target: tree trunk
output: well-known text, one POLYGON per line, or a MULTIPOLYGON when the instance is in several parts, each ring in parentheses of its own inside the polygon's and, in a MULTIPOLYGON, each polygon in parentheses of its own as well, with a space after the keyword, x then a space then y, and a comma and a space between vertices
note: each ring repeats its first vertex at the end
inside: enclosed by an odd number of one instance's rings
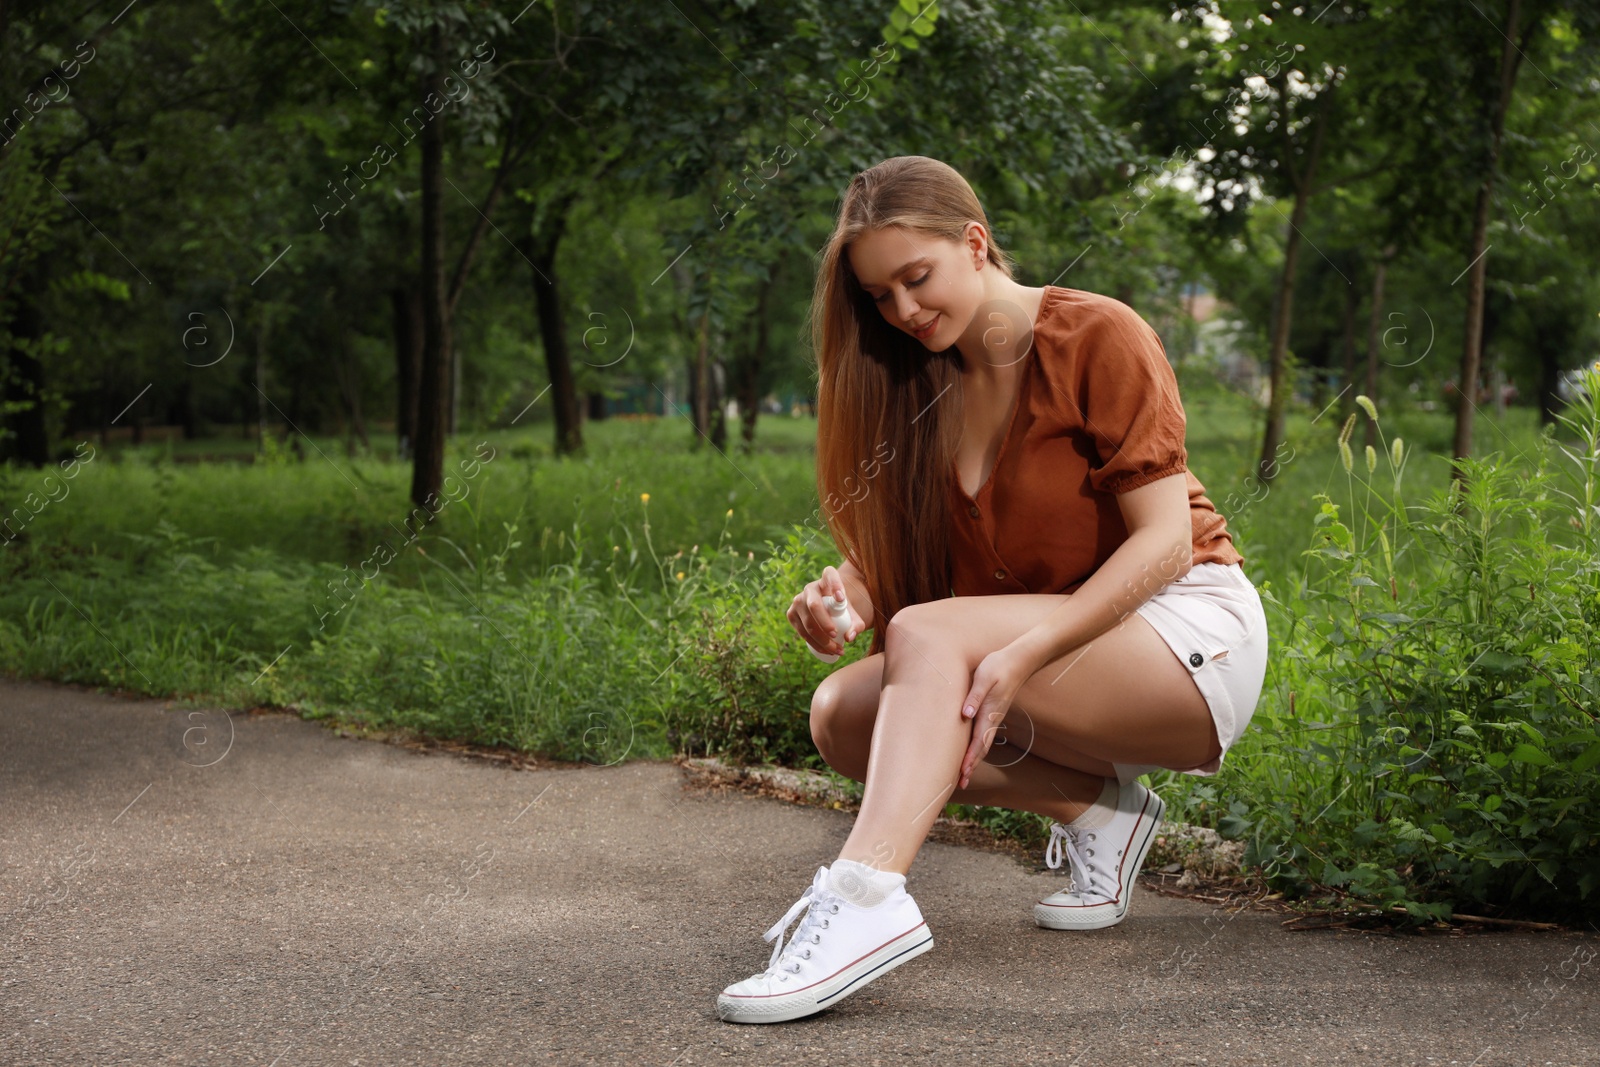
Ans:
MULTIPOLYGON (((1365 375, 1365 394, 1375 405, 1378 401, 1378 355, 1381 345, 1382 310, 1387 269, 1395 250, 1392 245, 1385 248, 1377 259, 1374 272, 1369 318, 1365 375)), ((1371 419, 1367 419, 1364 440, 1366 445, 1377 446, 1377 426, 1371 419)))
MULTIPOLYGON (((437 501, 442 482, 446 422, 448 414, 450 360, 447 303, 444 268, 444 227, 442 195, 443 111, 424 124, 421 136, 421 260, 423 337, 413 477, 410 496, 414 506, 425 508, 437 501)), ((445 63, 443 30, 436 24, 431 31, 431 70, 423 80, 423 99, 433 92, 442 100, 445 63)))
POLYGON ((1304 194, 1298 194, 1286 239, 1285 258, 1278 289, 1274 321, 1269 350, 1269 398, 1261 457, 1258 462, 1257 477, 1264 484, 1270 483, 1278 470, 1274 459, 1283 440, 1287 399, 1285 387, 1286 358, 1293 297, 1294 272, 1297 262, 1300 237, 1298 224, 1304 201, 1304 194))
POLYGON ((1264 485, 1270 483, 1278 471, 1276 456, 1284 437, 1285 415, 1288 397, 1285 380, 1288 342, 1292 317, 1293 294, 1300 240, 1300 223, 1304 215, 1306 196, 1303 191, 1297 193, 1286 240, 1285 257, 1278 288, 1269 353, 1269 399, 1261 456, 1258 462, 1257 477, 1264 485))
POLYGON ((1285 381, 1288 343, 1292 321, 1293 299, 1301 233, 1307 211, 1326 123, 1320 117, 1314 120, 1315 129, 1308 155, 1306 172, 1297 184, 1294 206, 1290 217, 1269 355, 1270 371, 1269 401, 1262 451, 1257 470, 1257 478, 1264 484, 1270 483, 1278 471, 1277 452, 1284 439, 1285 414, 1288 398, 1285 381))
POLYGON ((747 452, 753 449, 760 404, 760 388, 769 348, 769 299, 776 282, 776 271, 760 288, 754 313, 756 331, 753 346, 739 365, 739 383, 736 393, 742 421, 742 438, 747 452))
POLYGON ((424 327, 421 288, 416 279, 412 279, 407 284, 393 286, 390 290, 397 376, 396 458, 403 461, 411 458, 415 437, 418 405, 417 400, 421 362, 421 350, 424 327))
POLYGON ((765 336, 766 330, 763 324, 757 348, 741 366, 742 371, 735 396, 739 405, 742 426, 741 437, 746 452, 753 450, 760 405, 759 373, 764 358, 765 336))
MULTIPOLYGON (((1486 239, 1505 121, 1523 51, 1514 39, 1527 36, 1518 32, 1521 0, 1510 0, 1499 67, 1498 91, 1493 110, 1488 158, 1483 179, 1477 193, 1469 252, 1470 260, 1464 345, 1458 375, 1457 415, 1453 449, 1454 459, 1468 457, 1472 451, 1475 402, 1481 359, 1486 270, 1486 239)), ((1461 466, 1453 463, 1451 476, 1458 481, 1464 476, 1461 466)))
POLYGON ((535 232, 532 210, 524 234, 515 244, 531 265, 533 287, 541 341, 544 351, 555 425, 555 455, 575 453, 583 447, 581 412, 570 350, 567 344, 562 304, 555 266, 559 244, 564 236, 567 214, 574 197, 568 197, 550 206, 547 225, 541 232, 535 232))
MULTIPOLYGON (((710 311, 708 294, 706 309, 703 313, 699 327, 690 384, 692 396, 692 416, 694 435, 691 448, 698 449, 709 428, 710 403, 709 398, 709 327, 710 311)), ((709 287, 709 275, 707 281, 709 287)))
POLYGON ((533 284, 539 319, 541 340, 545 353, 547 375, 551 384, 552 406, 555 422, 555 451, 557 455, 571 454, 582 448, 583 442, 580 409, 570 351, 567 345, 559 287, 554 273, 555 243, 560 240, 558 232, 539 251, 543 254, 533 259, 537 267, 533 284))
MULTIPOLYGON (((445 405, 447 415, 446 432, 447 436, 453 436, 457 431, 458 425, 462 367, 461 369, 460 353, 451 345, 447 347, 449 363, 449 369, 447 374, 448 388, 448 399, 445 405)), ((447 311, 446 332, 450 330, 447 311)))
POLYGON ((721 452, 726 452, 727 437, 725 384, 727 377, 726 368, 721 360, 716 360, 712 369, 712 389, 709 439, 714 448, 721 452))

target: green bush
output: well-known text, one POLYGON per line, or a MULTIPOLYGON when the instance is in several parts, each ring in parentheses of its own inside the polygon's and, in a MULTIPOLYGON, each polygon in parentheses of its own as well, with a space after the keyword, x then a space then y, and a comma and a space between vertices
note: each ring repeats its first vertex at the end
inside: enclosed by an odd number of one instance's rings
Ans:
POLYGON ((331 613, 329 588, 346 576, 346 568, 295 561, 262 549, 225 561, 213 557, 214 547, 162 524, 127 557, 90 557, 52 575, 23 566, 0 590, 0 664, 11 672, 244 707, 264 704, 295 707, 308 717, 530 751, 557 759, 601 763, 668 754, 660 725, 636 699, 659 666, 647 651, 629 607, 606 591, 578 549, 574 561, 512 586, 503 573, 506 558, 518 545, 515 525, 507 522, 500 552, 484 554, 476 515, 468 547, 437 536, 418 555, 428 563, 416 588, 402 586, 382 571, 360 585, 340 610, 331 613), (457 565, 444 564, 440 548, 456 550, 457 565))
POLYGON ((669 738, 682 753, 715 755, 739 763, 773 763, 820 770, 824 765, 811 738, 809 712, 813 693, 829 672, 863 656, 871 633, 858 636, 832 666, 813 657, 785 617, 794 595, 821 576, 823 567, 838 564, 838 553, 809 527, 790 530, 785 543, 756 564, 719 577, 702 565, 697 575, 694 610, 680 614, 668 627, 668 640, 683 669, 672 674, 663 711, 669 738))
POLYGON ((1561 469, 1551 469, 1548 447, 1531 470, 1497 455, 1463 463, 1465 486, 1438 491, 1419 506, 1403 502, 1404 447, 1397 441, 1357 458, 1348 448, 1349 422, 1339 442, 1351 489, 1351 518, 1324 493, 1309 566, 1299 582, 1267 596, 1278 618, 1269 688, 1288 700, 1264 702, 1253 730, 1273 748, 1242 776, 1219 830, 1249 839, 1244 861, 1298 892, 1334 887, 1373 904, 1402 906, 1418 920, 1511 903, 1546 915, 1600 912, 1600 734, 1595 727, 1600 691, 1594 649, 1600 645, 1600 568, 1595 535, 1600 526, 1600 373, 1590 374, 1590 401, 1562 421, 1580 449, 1561 448, 1561 469), (1386 493, 1372 477, 1381 462, 1390 469, 1386 493))

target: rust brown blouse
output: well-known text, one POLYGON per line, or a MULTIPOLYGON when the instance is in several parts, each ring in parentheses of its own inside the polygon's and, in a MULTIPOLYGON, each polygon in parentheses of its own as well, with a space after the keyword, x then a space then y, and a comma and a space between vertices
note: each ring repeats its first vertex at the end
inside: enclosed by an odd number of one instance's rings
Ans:
POLYGON ((974 497, 964 492, 953 460, 948 478, 952 591, 955 596, 1007 593, 1069 593, 1075 591, 1129 535, 1115 496, 1175 473, 1187 473, 1193 533, 1193 562, 1239 563, 1243 559, 1200 482, 1187 468, 1186 421, 1175 378, 1158 335, 1134 309, 1112 297, 1050 284, 1043 295, 1017 399, 992 471, 974 497))

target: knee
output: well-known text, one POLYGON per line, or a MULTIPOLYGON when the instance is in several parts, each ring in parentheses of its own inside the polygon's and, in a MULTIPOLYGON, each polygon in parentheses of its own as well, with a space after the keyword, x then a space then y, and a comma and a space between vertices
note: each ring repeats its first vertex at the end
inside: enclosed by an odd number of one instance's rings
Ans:
POLYGON ((971 646, 952 610, 952 600, 944 600, 909 605, 899 610, 884 627, 884 685, 926 675, 930 672, 948 685, 963 687, 977 664, 971 660, 971 646))
POLYGON ((946 605, 937 601, 908 605, 897 611, 884 628, 884 655, 890 661, 912 657, 926 657, 933 646, 942 644, 949 631, 949 618, 946 605))
POLYGON ((840 773, 859 780, 865 766, 857 767, 859 739, 854 736, 859 730, 859 724, 852 721, 845 697, 844 687, 834 682, 833 675, 816 689, 811 702, 810 725, 811 735, 820 755, 829 766, 840 773))
POLYGON ((833 755, 836 745, 842 701, 840 687, 833 683, 831 676, 819 685, 813 695, 810 708, 810 731, 819 752, 831 766, 834 762, 833 755))

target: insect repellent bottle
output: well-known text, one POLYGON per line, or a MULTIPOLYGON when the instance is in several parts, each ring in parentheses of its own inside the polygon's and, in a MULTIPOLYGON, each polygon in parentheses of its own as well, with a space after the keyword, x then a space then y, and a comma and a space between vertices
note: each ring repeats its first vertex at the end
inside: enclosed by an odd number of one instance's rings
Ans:
MULTIPOLYGON (((844 644, 851 625, 851 619, 847 599, 843 598, 836 599, 828 594, 821 598, 831 617, 839 643, 844 644)), ((840 658, 839 654, 831 654, 820 652, 807 642, 806 646, 814 656, 826 663, 833 663, 840 658)))

